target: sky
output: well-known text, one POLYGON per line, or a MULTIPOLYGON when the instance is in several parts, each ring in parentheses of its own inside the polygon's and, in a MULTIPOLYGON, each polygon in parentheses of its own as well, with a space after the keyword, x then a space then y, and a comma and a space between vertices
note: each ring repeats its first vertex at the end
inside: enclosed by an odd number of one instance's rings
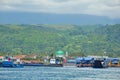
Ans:
POLYGON ((120 0, 0 0, 0 23, 67 23, 67 24, 71 23, 76 24, 78 21, 78 23, 82 22, 87 24, 92 23, 120 23, 120 0), (13 18, 14 16, 18 19, 17 21, 13 18), (11 18, 11 21, 8 20, 8 18, 11 18), (86 20, 91 20, 93 21, 88 21, 86 20), (85 19, 84 20, 84 21, 81 20, 85 19), (28 20, 30 21, 25 21, 28 20), (23 16, 25 17, 22 17, 23 16))

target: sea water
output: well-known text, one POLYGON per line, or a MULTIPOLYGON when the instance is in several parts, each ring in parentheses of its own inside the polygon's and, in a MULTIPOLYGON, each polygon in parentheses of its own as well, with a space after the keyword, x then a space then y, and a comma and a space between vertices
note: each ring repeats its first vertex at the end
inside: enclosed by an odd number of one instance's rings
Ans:
POLYGON ((64 67, 32 67, 16 68, 0 68, 0 80, 120 80, 120 68, 107 68, 99 69, 89 68, 91 67, 87 68, 80 68, 68 66, 64 67))

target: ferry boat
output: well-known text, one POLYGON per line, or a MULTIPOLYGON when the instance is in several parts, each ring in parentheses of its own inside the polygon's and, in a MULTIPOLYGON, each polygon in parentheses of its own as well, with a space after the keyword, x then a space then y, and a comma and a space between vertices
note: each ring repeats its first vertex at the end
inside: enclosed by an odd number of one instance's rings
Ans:
POLYGON ((13 57, 7 56, 6 56, 1 60, 0 65, 0 67, 7 67, 16 68, 20 68, 24 67, 23 63, 19 60, 21 59, 17 59, 13 57))
POLYGON ((56 59, 50 59, 50 62, 48 63, 24 63, 24 66, 32 66, 45 67, 63 67, 63 63, 60 62, 56 59))

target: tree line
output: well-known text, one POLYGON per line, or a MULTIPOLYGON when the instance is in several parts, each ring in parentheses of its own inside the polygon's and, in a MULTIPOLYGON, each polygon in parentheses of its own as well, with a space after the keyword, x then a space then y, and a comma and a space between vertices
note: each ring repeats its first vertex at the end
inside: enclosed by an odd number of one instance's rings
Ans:
POLYGON ((62 51, 67 52, 72 56, 78 56, 97 55, 104 55, 104 53, 105 51, 107 56, 114 57, 120 56, 120 33, 120 24, 108 25, 109 24, 103 25, 99 25, 101 24, 95 25, 60 25, 56 24, 52 25, 44 24, 6 24, 2 25, 1 23, 0 28, 0 53, 3 54, 28 54, 32 53, 39 54, 43 55, 50 54, 54 53, 59 50, 64 50, 62 51))

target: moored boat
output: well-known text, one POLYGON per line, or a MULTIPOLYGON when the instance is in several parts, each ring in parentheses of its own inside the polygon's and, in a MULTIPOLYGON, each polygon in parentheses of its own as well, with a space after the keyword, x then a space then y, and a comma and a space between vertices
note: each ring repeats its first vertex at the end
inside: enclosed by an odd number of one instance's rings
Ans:
POLYGON ((106 59, 96 59, 95 61, 94 59, 93 66, 91 67, 96 68, 108 68, 109 61, 106 59))
POLYGON ((110 67, 120 67, 120 58, 109 58, 110 61, 109 66, 110 67))
POLYGON ((47 63, 24 63, 24 66, 32 66, 45 67, 63 67, 63 64, 62 63, 58 63, 60 62, 56 59, 51 59, 49 63, 45 64, 47 63))
POLYGON ((8 56, 5 56, 2 60, 0 64, 0 67, 7 67, 16 68, 20 68, 24 67, 23 63, 18 59, 8 56))
POLYGON ((39 67, 63 67, 63 64, 47 64, 35 63, 26 63, 28 64, 24 64, 24 66, 33 66, 36 67, 34 66, 39 67))
POLYGON ((86 57, 78 57, 80 58, 76 58, 76 66, 79 67, 92 67, 93 62, 94 58, 86 57))

